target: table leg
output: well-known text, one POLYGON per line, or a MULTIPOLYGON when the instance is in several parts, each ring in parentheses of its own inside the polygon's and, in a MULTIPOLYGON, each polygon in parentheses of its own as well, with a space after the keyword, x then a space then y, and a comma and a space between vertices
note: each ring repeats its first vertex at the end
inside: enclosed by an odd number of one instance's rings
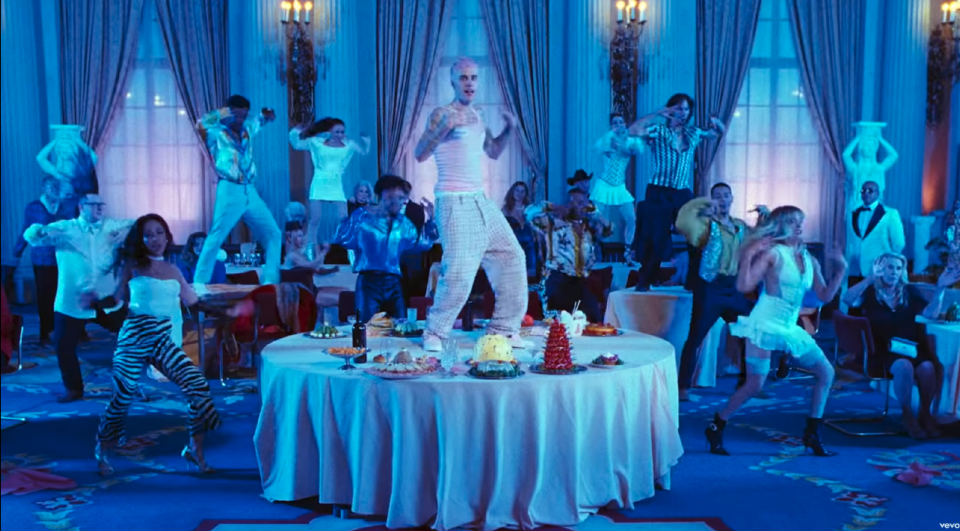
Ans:
POLYGON ((351 519, 354 515, 348 507, 344 505, 333 505, 333 517, 341 519, 351 519))

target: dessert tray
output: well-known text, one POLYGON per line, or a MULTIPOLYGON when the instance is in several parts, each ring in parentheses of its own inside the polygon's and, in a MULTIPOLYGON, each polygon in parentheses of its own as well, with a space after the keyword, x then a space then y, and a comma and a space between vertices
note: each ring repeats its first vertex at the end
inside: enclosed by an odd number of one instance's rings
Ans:
POLYGON ((467 375, 473 378, 485 380, 499 380, 514 379, 524 375, 526 373, 518 368, 517 368, 514 373, 509 375, 507 374, 496 375, 492 374, 481 374, 478 370, 478 366, 471 366, 467 373, 467 375))
POLYGON ((313 339, 340 339, 348 337, 347 334, 332 326, 324 326, 314 331, 305 333, 304 336, 313 339))
POLYGON ((391 362, 368 368, 364 372, 382 379, 393 380, 406 380, 419 378, 430 375, 436 372, 435 368, 431 366, 423 365, 419 363, 393 363, 391 362))
POLYGON ((368 352, 368 349, 351 347, 333 347, 324 349, 324 354, 341 359, 353 359, 363 355, 368 352))
POLYGON ((593 367, 605 369, 612 369, 618 367, 624 366, 625 362, 616 355, 601 355, 591 361, 589 365, 593 367))
POLYGON ((589 337, 611 337, 623 335, 625 331, 615 328, 611 331, 599 331, 595 329, 591 329, 588 325, 582 332, 582 336, 589 337))
POLYGON ((583 365, 575 365, 571 370, 565 371, 557 371, 544 368, 543 364, 538 363, 529 367, 530 372, 538 374, 551 375, 567 375, 578 374, 586 371, 587 367, 583 365))

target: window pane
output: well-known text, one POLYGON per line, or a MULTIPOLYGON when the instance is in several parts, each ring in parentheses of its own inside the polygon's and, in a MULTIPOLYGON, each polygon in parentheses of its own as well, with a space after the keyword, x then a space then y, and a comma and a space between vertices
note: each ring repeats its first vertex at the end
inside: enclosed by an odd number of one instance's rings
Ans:
POLYGON ((750 87, 748 98, 748 105, 771 105, 771 73, 769 69, 763 68, 751 68, 749 73, 750 87))
POLYGON ((796 57, 795 50, 795 45, 792 33, 791 24, 789 20, 780 20, 778 28, 778 57, 785 59, 793 59, 796 57))
POLYGON ((725 149, 725 178, 726 182, 741 181, 745 179, 746 171, 746 159, 747 147, 743 145, 728 145, 725 149))
POLYGON ((805 104, 802 98, 802 85, 800 81, 799 72, 797 69, 778 69, 777 90, 777 105, 800 106, 805 104))
POLYGON ((800 135, 798 134, 800 129, 799 120, 800 111, 806 113, 806 109, 798 107, 778 107, 776 113, 776 139, 780 142, 796 142, 800 135))
POLYGON ((726 142, 731 143, 745 143, 747 140, 747 115, 749 112, 749 108, 738 107, 734 113, 730 123, 726 137, 726 142))
POLYGON ((772 23, 769 21, 759 20, 758 26, 751 57, 754 58, 770 58, 772 54, 772 40, 771 36, 772 30, 772 23))

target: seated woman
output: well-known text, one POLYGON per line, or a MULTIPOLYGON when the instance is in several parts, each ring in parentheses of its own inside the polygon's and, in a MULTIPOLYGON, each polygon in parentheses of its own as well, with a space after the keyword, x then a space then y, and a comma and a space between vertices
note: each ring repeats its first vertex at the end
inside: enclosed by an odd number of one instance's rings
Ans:
POLYGON ((877 368, 892 376, 895 393, 903 411, 903 423, 910 436, 916 439, 940 436, 940 429, 931 411, 931 404, 939 392, 942 367, 935 354, 931 352, 916 320, 919 314, 929 319, 937 319, 940 313, 946 288, 960 279, 960 268, 946 269, 940 277, 932 300, 927 301, 916 287, 907 283, 907 259, 900 254, 886 253, 876 259, 872 273, 850 289, 843 297, 843 302, 852 307, 861 307, 862 315, 870 321, 877 357, 877 368), (891 341, 894 337, 917 343, 917 356, 913 357, 890 353, 891 341), (912 392, 915 384, 920 396, 919 422, 912 412, 912 392))
POLYGON ((316 259, 311 260, 307 254, 307 243, 303 225, 298 222, 288 222, 285 227, 284 254, 282 269, 306 268, 314 271, 319 274, 324 274, 332 272, 331 268, 324 267, 324 261, 330 248, 329 244, 319 245, 319 254, 316 259))
MULTIPOLYGON (((189 236, 186 244, 184 245, 177 265, 187 282, 192 284, 199 256, 204 244, 207 234, 203 232, 195 232, 189 236)), ((220 255, 217 259, 211 279, 211 284, 228 284, 225 264, 226 254, 221 250, 220 255)))
POLYGON ((531 203, 531 199, 529 189, 526 183, 519 181, 511 186, 505 197, 502 211, 522 248, 525 256, 528 280, 528 284, 532 285, 539 282, 542 264, 540 257, 540 244, 538 234, 534 229, 532 225, 526 222, 525 210, 531 203))
POLYGON ((354 187, 352 196, 347 203, 348 216, 352 214, 356 209, 366 206, 373 201, 373 186, 367 181, 359 181, 354 187))

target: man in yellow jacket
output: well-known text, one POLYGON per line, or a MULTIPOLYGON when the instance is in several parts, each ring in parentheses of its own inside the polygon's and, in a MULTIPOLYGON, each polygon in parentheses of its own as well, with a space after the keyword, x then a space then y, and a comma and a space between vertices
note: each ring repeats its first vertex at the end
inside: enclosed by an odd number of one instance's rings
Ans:
POLYGON ((678 232, 684 235, 690 245, 700 250, 701 257, 697 277, 693 283, 693 308, 689 334, 682 351, 678 379, 680 400, 687 400, 698 359, 700 345, 718 319, 733 323, 739 316, 749 314, 754 304, 735 288, 738 268, 739 248, 749 229, 745 221, 729 216, 733 198, 732 190, 726 183, 718 183, 711 188, 710 197, 696 198, 686 203, 679 211, 675 225, 678 232))

